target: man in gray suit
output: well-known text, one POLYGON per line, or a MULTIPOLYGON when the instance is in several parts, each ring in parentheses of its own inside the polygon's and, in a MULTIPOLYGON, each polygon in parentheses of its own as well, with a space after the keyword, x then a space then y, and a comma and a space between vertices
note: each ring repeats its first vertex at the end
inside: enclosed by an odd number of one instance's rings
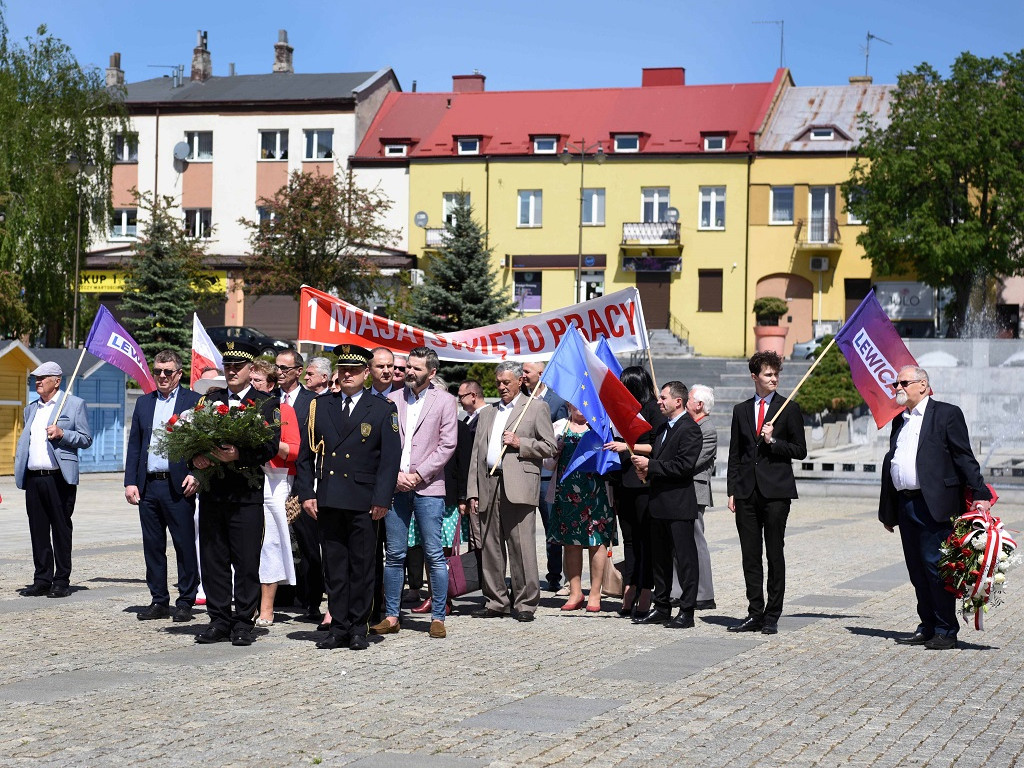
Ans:
POLYGON ((19 437, 15 459, 15 479, 17 487, 26 491, 26 505, 33 551, 34 569, 33 583, 19 592, 25 596, 67 597, 70 593, 72 537, 72 520, 79 477, 78 450, 91 446, 92 440, 85 401, 69 394, 63 406, 64 395, 59 391, 63 373, 58 364, 46 361, 32 372, 39 398, 24 409, 24 428, 19 437))
POLYGON ((698 516, 694 526, 699 565, 697 599, 695 605, 696 610, 716 609, 710 555, 704 533, 704 511, 713 504, 710 482, 717 455, 717 431, 709 416, 715 404, 713 389, 703 385, 694 385, 690 390, 686 405, 687 413, 700 428, 702 437, 702 445, 693 480, 698 507, 698 516))
POLYGON ((480 514, 483 540, 482 563, 482 591, 487 600, 485 607, 473 614, 481 619, 508 616, 513 607, 516 619, 524 622, 533 621, 540 594, 536 550, 535 512, 540 497, 541 460, 555 455, 556 445, 548 404, 530 399, 519 391, 523 365, 507 361, 498 364, 495 373, 500 402, 481 409, 473 446, 467 488, 467 503, 471 514, 480 514), (511 606, 505 582, 506 558, 511 572, 513 602, 511 606))

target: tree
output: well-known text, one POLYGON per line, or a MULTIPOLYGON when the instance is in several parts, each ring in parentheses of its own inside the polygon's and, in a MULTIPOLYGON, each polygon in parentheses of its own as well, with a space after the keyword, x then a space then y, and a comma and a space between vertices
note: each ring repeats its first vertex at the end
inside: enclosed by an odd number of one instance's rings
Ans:
POLYGON ((57 346, 68 336, 73 308, 77 226, 81 234, 81 253, 88 250, 90 220, 108 221, 113 150, 109 131, 122 129, 125 124, 118 94, 105 88, 102 72, 82 69, 66 44, 48 34, 45 26, 38 27, 37 36, 20 45, 10 41, 0 6, 0 123, 3 127, 3 139, 0 143, 0 200, 4 221, 0 229, 0 269, 14 272, 23 280, 25 309, 45 327, 46 344, 57 346), (96 167, 91 178, 68 164, 73 158, 96 167))
POLYGON ((863 116, 864 135, 859 147, 860 157, 843 189, 851 211, 867 225, 858 239, 879 275, 913 273, 931 286, 951 288, 954 293, 951 327, 958 336, 972 293, 994 278, 1024 273, 1024 50, 1016 54, 984 59, 963 52, 945 80, 926 63, 901 76, 893 92, 887 126, 863 116))
POLYGON ((335 291, 349 302, 358 303, 372 297, 377 281, 377 272, 370 258, 374 250, 391 246, 398 240, 399 233, 386 227, 380 220, 393 204, 380 190, 360 187, 350 176, 344 178, 296 171, 290 175, 288 183, 271 198, 260 198, 261 221, 240 219, 240 223, 250 229, 251 260, 248 265, 246 281, 249 291, 256 295, 291 293, 298 297, 303 283, 324 291, 335 291))
POLYGON ((148 217, 140 217, 140 237, 134 245, 125 270, 125 285, 120 304, 126 326, 151 362, 158 351, 169 348, 178 352, 189 367, 192 336, 192 314, 198 308, 221 298, 204 288, 210 285, 203 275, 204 242, 189 235, 180 218, 173 212, 174 200, 170 197, 153 199, 135 192, 136 204, 148 217))
POLYGON ((24 298, 24 289, 18 276, 6 270, 0 270, 0 339, 14 339, 24 334, 30 333, 36 326, 36 322, 27 308, 24 298))

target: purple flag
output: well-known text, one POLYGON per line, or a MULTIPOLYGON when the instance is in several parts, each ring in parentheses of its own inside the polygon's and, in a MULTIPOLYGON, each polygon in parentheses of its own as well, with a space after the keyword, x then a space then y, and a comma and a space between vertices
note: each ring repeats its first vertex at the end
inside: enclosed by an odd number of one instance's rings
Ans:
POLYGON ((908 365, 916 365, 916 361, 877 300, 873 289, 852 314, 834 339, 849 363, 853 382, 869 407, 879 430, 904 409, 894 401, 896 393, 894 383, 901 368, 908 365))
POLYGON ((120 369, 137 382, 145 393, 155 392, 156 386, 141 348, 105 307, 101 304, 85 344, 86 350, 120 369))

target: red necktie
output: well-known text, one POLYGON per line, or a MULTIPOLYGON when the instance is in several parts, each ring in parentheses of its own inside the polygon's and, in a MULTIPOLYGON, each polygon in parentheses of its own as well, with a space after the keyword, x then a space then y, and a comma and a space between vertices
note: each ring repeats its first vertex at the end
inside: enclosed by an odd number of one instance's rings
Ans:
POLYGON ((756 435, 760 435, 764 424, 765 414, 765 406, 766 402, 764 398, 760 400, 758 415, 758 423, 756 433, 756 435))

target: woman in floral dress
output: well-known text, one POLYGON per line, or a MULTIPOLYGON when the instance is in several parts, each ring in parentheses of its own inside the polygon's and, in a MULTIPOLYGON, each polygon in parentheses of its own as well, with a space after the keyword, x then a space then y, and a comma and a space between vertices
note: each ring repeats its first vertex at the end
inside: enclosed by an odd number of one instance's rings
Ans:
MULTIPOLYGON (((601 608, 601 584, 607 557, 607 547, 617 543, 614 515, 605 481, 599 474, 576 471, 557 484, 549 520, 549 536, 551 540, 564 546, 564 568, 570 591, 567 601, 561 608, 565 611, 583 609, 584 599, 581 584, 584 546, 589 551, 591 584, 585 610, 597 613, 601 608)), ((569 405, 570 418, 557 421, 553 426, 561 447, 555 478, 556 482, 563 475, 581 438, 590 428, 580 411, 569 405)))

